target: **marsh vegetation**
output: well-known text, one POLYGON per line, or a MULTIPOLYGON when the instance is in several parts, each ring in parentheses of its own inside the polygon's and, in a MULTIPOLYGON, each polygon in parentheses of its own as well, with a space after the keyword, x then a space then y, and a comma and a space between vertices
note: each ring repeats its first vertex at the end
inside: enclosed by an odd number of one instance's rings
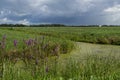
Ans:
POLYGON ((120 78, 120 47, 120 32, 119 27, 102 27, 104 28, 88 27, 83 28, 77 27, 38 27, 40 28, 32 27, 24 27, 19 28, 15 27, 16 28, 0 28, 0 80, 119 80, 120 78), (87 42, 85 43, 80 43, 82 42, 87 42))

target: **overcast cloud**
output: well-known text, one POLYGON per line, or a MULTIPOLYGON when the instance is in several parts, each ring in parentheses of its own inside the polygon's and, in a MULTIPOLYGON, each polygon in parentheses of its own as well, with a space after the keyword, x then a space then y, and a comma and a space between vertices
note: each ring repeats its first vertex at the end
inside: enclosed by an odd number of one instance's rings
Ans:
POLYGON ((119 25, 120 23, 120 0, 0 0, 0 22, 1 24, 6 23, 10 23, 17 24, 15 23, 26 24, 32 24, 49 23, 55 24, 57 23, 74 25, 78 25, 99 24, 112 24, 119 25))

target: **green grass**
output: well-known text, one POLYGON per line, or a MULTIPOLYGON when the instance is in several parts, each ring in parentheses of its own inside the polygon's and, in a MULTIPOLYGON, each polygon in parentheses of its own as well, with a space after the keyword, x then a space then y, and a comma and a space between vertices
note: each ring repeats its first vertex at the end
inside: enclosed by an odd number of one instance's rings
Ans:
POLYGON ((17 31, 15 30, 25 32, 33 34, 38 34, 47 36, 51 36, 60 38, 67 39, 74 41, 87 42, 93 43, 106 44, 120 45, 120 36, 119 38, 120 34, 120 27, 100 27, 102 28, 96 27, 51 27, 53 28, 49 27, 45 27, 33 28, 28 27, 26 28, 15 28, 10 31, 17 31))
MULTIPOLYGON (((120 32, 119 27, 111 27, 109 28, 105 27, 101 28, 89 27, 85 28, 73 27, 49 27, 31 28, 27 27, 25 28, 0 28, 0 40, 2 43, 3 39, 3 35, 6 35, 6 45, 5 49, 0 48, 0 80, 119 80, 120 78, 120 53, 119 46, 107 45, 99 45, 95 44, 83 43, 78 42, 78 41, 94 43, 107 44, 112 44, 119 45, 120 39, 120 32), (25 44, 25 42, 24 41, 33 39, 32 45, 29 46, 25 44), (18 42, 16 47, 15 47, 13 42, 15 40, 19 41, 18 42), (36 43, 33 42, 36 41, 36 43)), ((1 43, 0 46, 1 48, 1 43)))
POLYGON ((34 34, 30 33, 32 34, 28 33, 26 32, 28 31, 25 32, 13 30, 11 31, 12 30, 8 30, 8 28, 6 29, 0 28, 0 41, 1 41, 3 36, 6 35, 6 49, 9 50, 18 49, 19 51, 22 50, 25 43, 24 44, 24 40, 31 39, 39 39, 37 40, 42 41, 42 37, 44 37, 44 43, 47 43, 45 44, 50 43, 50 45, 59 44, 61 47, 62 45, 61 50, 62 50, 63 48, 67 51, 62 53, 66 53, 71 51, 73 46, 73 42, 69 40, 63 39, 58 38, 50 36, 46 36, 37 34, 38 35, 34 34), (15 48, 13 43, 15 39, 16 41, 17 39, 18 45, 17 43, 17 48, 15 48))
MULTIPOLYGON (((33 64, 28 66, 25 66, 17 67, 18 64, 14 64, 6 61, 3 66, 4 68, 4 72, 3 79, 1 80, 22 80, 20 79, 27 80, 70 80, 68 79, 75 80, 119 80, 120 78, 120 61, 119 57, 109 56, 111 55, 107 56, 89 55, 87 55, 84 60, 81 60, 77 61, 71 58, 68 59, 66 63, 62 64, 59 62, 59 58, 55 59, 55 57, 52 61, 52 59, 49 61, 45 62, 41 65, 39 66, 38 64, 37 66, 33 64), (48 71, 46 71, 46 68, 48 68, 48 71), (50 61, 51 61, 53 62, 51 63, 50 61)), ((23 63, 19 63, 21 62, 18 63, 23 65, 23 63)))

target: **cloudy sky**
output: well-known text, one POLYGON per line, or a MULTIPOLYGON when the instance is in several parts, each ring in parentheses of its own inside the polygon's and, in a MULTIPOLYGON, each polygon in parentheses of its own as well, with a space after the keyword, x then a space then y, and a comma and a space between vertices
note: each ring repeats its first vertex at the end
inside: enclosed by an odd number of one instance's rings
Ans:
POLYGON ((120 23, 120 0, 0 0, 0 24, 6 23, 10 24, 9 23, 17 24, 15 23, 22 24, 58 24, 56 23, 72 25, 77 25, 100 24, 106 24, 119 25, 120 23))

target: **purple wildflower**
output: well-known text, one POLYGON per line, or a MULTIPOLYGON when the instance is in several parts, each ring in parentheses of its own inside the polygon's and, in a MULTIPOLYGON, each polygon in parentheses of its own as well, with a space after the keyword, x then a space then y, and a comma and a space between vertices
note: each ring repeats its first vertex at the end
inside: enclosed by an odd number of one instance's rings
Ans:
POLYGON ((16 48, 18 41, 17 40, 14 40, 14 45, 16 48))
POLYGON ((6 40, 6 35, 3 35, 2 39, 5 40, 6 40))
POLYGON ((29 41, 28 39, 28 43, 26 43, 30 46, 32 44, 30 39, 29 41))
POLYGON ((1 43, 1 46, 4 50, 6 43, 6 35, 3 35, 1 43))
POLYGON ((26 44, 29 46, 31 46, 33 43, 33 39, 28 39, 30 40, 26 40, 26 44))

